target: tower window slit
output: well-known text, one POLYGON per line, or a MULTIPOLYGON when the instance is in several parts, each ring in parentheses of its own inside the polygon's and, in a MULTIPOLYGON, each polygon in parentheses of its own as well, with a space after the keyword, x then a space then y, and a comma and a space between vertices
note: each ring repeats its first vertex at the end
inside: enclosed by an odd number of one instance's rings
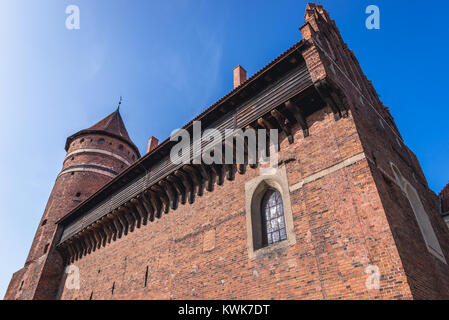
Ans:
POLYGON ((147 287, 148 276, 148 272, 149 270, 148 266, 146 267, 145 278, 144 287, 147 287))

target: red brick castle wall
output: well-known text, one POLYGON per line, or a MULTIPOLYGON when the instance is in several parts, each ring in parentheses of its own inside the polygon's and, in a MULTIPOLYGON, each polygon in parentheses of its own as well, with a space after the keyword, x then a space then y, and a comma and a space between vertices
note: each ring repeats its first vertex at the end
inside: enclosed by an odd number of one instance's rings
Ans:
MULTIPOLYGON (((309 5, 306 14, 306 24, 302 29, 303 37, 312 39, 316 49, 308 60, 310 67, 316 70, 316 78, 328 77, 343 89, 361 142, 364 150, 380 201, 377 205, 383 210, 394 240, 392 244, 398 251, 413 298, 424 299, 449 298, 449 281, 447 264, 428 251, 419 226, 407 196, 399 186, 392 170, 392 165, 396 166, 405 180, 416 189, 422 202, 446 259, 449 248, 449 234, 439 214, 438 199, 428 186, 420 165, 415 155, 405 144, 387 107, 383 106, 371 83, 363 73, 353 53, 344 42, 335 24, 321 6, 309 5), (322 63, 314 63, 318 58, 322 63)), ((367 238, 375 246, 380 246, 379 235, 367 238)), ((363 193, 355 196, 361 197, 363 193)))

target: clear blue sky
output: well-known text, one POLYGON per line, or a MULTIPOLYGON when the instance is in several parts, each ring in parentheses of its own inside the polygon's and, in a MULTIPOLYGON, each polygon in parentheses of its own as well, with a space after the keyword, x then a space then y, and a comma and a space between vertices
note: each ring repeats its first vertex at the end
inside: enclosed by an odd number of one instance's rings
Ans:
MULTIPOLYGON (((66 137, 93 124, 115 109, 120 95, 124 97, 122 115, 131 137, 143 154, 149 136, 153 135, 162 140, 232 89, 232 69, 240 63, 250 76, 300 39, 299 27, 303 22, 306 1, 263 1, 173 0, 169 1, 125 0, 0 0, 0 166, 1 170, 0 197, 0 298, 4 294, 12 274, 23 266, 40 218, 65 155, 64 146, 66 137), (66 7, 72 4, 79 5, 81 16, 80 30, 69 31, 65 27, 66 7)), ((364 71, 373 82, 385 105, 389 106, 406 143, 418 155, 431 188, 438 193, 449 180, 448 160, 449 156, 449 106, 445 95, 448 89, 448 51, 447 14, 449 7, 448 1, 392 1, 332 0, 322 2, 336 21, 345 40, 357 56, 364 71), (381 12, 381 31, 365 29, 365 8, 371 4, 379 5, 381 12)))

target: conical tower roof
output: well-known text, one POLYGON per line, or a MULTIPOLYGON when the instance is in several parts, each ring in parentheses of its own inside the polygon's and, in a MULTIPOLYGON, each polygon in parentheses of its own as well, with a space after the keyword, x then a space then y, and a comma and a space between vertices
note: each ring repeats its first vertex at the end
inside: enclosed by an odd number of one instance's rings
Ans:
POLYGON ((79 137, 83 135, 92 134, 101 134, 117 138, 130 145, 139 156, 140 158, 140 154, 138 149, 132 141, 129 136, 122 118, 120 114, 119 109, 118 109, 106 117, 89 128, 82 130, 67 138, 65 149, 67 151, 72 141, 79 137))
POLYGON ((105 118, 89 128, 87 130, 99 131, 103 131, 118 136, 131 142, 131 140, 129 136, 121 116, 118 110, 117 110, 105 118))

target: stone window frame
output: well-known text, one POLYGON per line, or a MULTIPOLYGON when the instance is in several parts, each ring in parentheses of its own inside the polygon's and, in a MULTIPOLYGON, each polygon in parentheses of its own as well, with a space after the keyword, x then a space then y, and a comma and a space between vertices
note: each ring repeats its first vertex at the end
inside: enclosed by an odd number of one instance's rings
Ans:
POLYGON ((432 225, 432 223, 425 209, 418 192, 412 185, 402 174, 398 168, 394 163, 390 162, 390 166, 396 179, 396 182, 406 197, 414 214, 417 223, 424 241, 429 252, 435 257, 445 264, 447 264, 447 262, 443 252, 438 238, 432 225))
POLYGON ((296 234, 294 228, 293 218, 289 187, 285 165, 281 165, 274 174, 266 175, 261 175, 245 183, 245 202, 248 254, 250 259, 261 257, 281 249, 287 248, 296 244, 296 234), (287 236, 287 240, 268 246, 263 247, 262 243, 263 235, 262 210, 262 201, 265 194, 269 189, 275 189, 281 193, 284 209, 284 216, 287 236))

